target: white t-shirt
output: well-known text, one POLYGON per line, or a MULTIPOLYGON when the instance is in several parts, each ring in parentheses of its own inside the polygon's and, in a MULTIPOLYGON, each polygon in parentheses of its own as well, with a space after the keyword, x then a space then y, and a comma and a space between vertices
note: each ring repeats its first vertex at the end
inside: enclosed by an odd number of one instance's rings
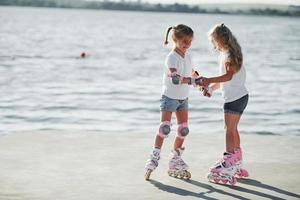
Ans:
POLYGON ((172 50, 168 55, 166 58, 165 63, 165 69, 163 77, 163 83, 162 94, 170 98, 175 99, 183 100, 187 98, 188 98, 189 92, 189 85, 187 84, 181 84, 177 85, 173 84, 171 79, 168 75, 170 71, 169 69, 172 68, 176 68, 178 74, 183 77, 191 77, 192 73, 192 68, 193 70, 191 56, 187 53, 186 53, 184 58, 181 57, 176 51, 172 50))
MULTIPOLYGON (((248 91, 245 86, 246 76, 246 72, 245 67, 241 66, 240 70, 234 74, 231 80, 226 82, 220 83, 220 87, 222 92, 222 95, 226 103, 234 101, 248 94, 248 91)), ((220 75, 224 75, 226 72, 225 63, 230 61, 230 56, 229 52, 221 52, 220 57, 220 64, 219 69, 220 75)))

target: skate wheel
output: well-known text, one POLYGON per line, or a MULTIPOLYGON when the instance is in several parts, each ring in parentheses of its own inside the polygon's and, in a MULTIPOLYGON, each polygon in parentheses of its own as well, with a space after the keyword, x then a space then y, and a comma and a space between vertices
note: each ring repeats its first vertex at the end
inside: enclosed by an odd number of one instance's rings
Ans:
POLYGON ((214 180, 214 182, 218 183, 222 180, 217 177, 215 177, 214 180))
POLYGON ((209 181, 212 180, 212 175, 209 173, 208 172, 207 176, 206 176, 209 181))
POLYGON ((240 173, 240 177, 246 177, 244 178, 249 177, 249 175, 248 171, 244 170, 246 169, 241 169, 239 175, 240 173))
POLYGON ((228 180, 222 180, 223 185, 224 184, 227 184, 228 182, 228 180))
POLYGON ((187 171, 182 171, 180 174, 180 178, 183 179, 185 179, 187 176, 187 171))
POLYGON ((182 173, 178 174, 178 176, 181 180, 182 179, 185 177, 185 173, 184 172, 180 172, 182 173))
POLYGON ((168 175, 171 177, 175 177, 178 176, 174 173, 176 172, 170 171, 168 171, 168 175))
POLYGON ((191 177, 191 173, 188 171, 186 171, 186 176, 185 177, 188 181, 191 177))
POLYGON ((178 178, 180 177, 180 174, 176 173, 178 172, 173 172, 173 177, 178 178))
POLYGON ((237 182, 237 180, 234 176, 231 181, 228 182, 232 185, 235 185, 237 182))
POLYGON ((215 181, 216 179, 213 174, 209 173, 207 174, 207 178, 209 182, 213 182, 213 183, 217 181, 215 181))
POLYGON ((146 172, 144 177, 146 181, 148 181, 152 172, 152 170, 148 169, 146 172))

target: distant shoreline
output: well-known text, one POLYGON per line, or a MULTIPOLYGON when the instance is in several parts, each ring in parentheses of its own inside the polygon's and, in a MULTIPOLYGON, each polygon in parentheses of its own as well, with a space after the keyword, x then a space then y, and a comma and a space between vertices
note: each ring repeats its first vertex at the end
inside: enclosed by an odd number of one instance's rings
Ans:
POLYGON ((62 8, 79 9, 108 10, 125 11, 133 11, 156 12, 179 13, 204 14, 219 14, 242 15, 272 16, 279 16, 300 17, 300 6, 289 6, 287 10, 283 10, 271 8, 252 8, 241 10, 243 9, 237 9, 229 11, 220 8, 204 9, 199 6, 174 3, 176 4, 155 4, 136 2, 117 2, 105 1, 101 2, 85 1, 75 1, 71 3, 67 1, 62 1, 60 2, 52 0, 34 0, 4 0, 0 2, 0 6, 9 6, 32 7, 62 8))

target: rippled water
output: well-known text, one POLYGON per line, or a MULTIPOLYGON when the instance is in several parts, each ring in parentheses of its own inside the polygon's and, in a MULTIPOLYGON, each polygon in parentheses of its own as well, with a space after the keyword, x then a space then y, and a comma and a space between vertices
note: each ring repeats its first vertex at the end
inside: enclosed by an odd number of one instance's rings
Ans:
MULTIPOLYGON (((247 74, 247 86, 250 92, 250 102, 240 124, 241 134, 293 134, 300 135, 300 91, 299 87, 300 75, 300 18, 248 16, 184 14, 129 12, 84 10, 32 8, 0 7, 0 94, 0 133, 28 130, 89 130, 101 132, 131 132, 154 133, 159 123, 159 105, 164 59, 170 49, 162 46, 165 30, 168 26, 180 23, 189 24, 195 31, 195 38, 191 50, 196 68, 205 76, 209 76, 218 74, 217 52, 212 51, 205 33, 216 23, 225 22, 235 33, 243 49, 247 74), (79 56, 83 50, 88 54, 83 60, 79 56)), ((222 132, 223 126, 222 98, 218 92, 212 99, 205 98, 192 88, 190 98, 190 127, 193 133, 213 132, 222 132)))

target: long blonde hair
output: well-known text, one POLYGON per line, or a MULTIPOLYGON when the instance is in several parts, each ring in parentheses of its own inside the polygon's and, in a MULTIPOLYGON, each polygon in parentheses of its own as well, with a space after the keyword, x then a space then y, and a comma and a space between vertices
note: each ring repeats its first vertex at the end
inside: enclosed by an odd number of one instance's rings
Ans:
MULTIPOLYGON (((236 38, 232 33, 229 28, 222 23, 213 27, 208 33, 208 36, 211 41, 215 40, 216 39, 220 39, 224 42, 224 46, 222 48, 229 51, 230 57, 230 61, 232 69, 233 67, 234 72, 238 72, 240 69, 243 63, 243 57, 241 48, 236 38)), ((216 46, 214 47, 218 49, 218 47, 216 46)))

